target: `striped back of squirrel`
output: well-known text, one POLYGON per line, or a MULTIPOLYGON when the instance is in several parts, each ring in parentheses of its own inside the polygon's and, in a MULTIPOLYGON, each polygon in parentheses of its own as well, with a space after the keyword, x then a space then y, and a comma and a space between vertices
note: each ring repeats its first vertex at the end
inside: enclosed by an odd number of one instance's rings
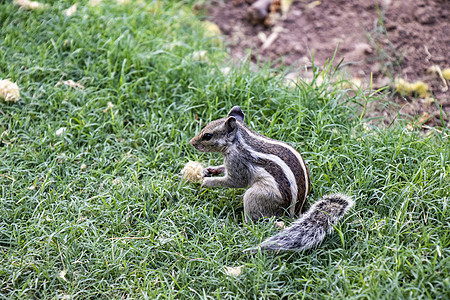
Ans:
POLYGON ((290 213, 293 218, 293 212, 300 214, 303 210, 306 198, 310 190, 310 178, 309 171, 301 155, 291 146, 283 142, 269 138, 249 129, 244 123, 240 122, 238 124, 239 129, 236 138, 236 143, 241 145, 240 151, 245 152, 248 160, 256 166, 261 167, 269 174, 277 184, 279 191, 287 205, 291 206, 290 213))

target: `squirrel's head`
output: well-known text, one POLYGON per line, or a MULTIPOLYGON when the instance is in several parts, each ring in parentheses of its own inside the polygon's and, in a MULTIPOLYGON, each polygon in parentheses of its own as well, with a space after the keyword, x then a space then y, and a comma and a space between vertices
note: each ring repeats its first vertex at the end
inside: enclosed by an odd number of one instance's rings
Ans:
POLYGON ((191 139, 190 144, 198 150, 202 152, 225 152, 228 147, 234 143, 238 127, 238 123, 244 121, 245 116, 240 107, 235 105, 230 111, 226 117, 208 123, 198 135, 191 139))

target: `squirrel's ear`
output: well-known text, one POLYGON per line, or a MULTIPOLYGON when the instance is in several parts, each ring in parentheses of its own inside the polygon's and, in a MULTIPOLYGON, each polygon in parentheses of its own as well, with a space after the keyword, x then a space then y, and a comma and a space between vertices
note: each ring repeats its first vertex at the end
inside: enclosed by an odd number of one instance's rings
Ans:
POLYGON ((245 115, 244 114, 239 106, 234 106, 230 111, 228 114, 228 117, 232 117, 237 118, 235 119, 241 122, 244 122, 245 115))
POLYGON ((225 126, 227 130, 228 134, 229 133, 233 132, 236 128, 237 126, 236 122, 237 122, 235 117, 231 116, 227 118, 225 122, 225 126))

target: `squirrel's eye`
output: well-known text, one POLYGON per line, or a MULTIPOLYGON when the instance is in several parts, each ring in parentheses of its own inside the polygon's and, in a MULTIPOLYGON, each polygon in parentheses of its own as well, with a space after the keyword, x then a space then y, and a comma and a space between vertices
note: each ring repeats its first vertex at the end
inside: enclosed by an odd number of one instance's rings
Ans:
POLYGON ((207 141, 211 139, 212 138, 212 134, 208 133, 207 133, 203 135, 202 139, 207 141))

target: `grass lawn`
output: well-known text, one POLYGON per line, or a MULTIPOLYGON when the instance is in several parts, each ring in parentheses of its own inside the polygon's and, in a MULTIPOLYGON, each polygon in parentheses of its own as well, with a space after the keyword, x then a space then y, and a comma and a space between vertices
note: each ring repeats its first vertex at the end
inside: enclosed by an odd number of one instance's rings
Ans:
POLYGON ((385 130, 367 125, 361 106, 377 99, 362 91, 353 96, 332 83, 333 69, 326 72, 323 83, 302 84, 296 88, 285 84, 277 71, 263 66, 257 73, 244 66, 225 72, 223 68, 230 59, 218 39, 207 37, 199 17, 192 13, 193 1, 172 1, 125 4, 108 1, 94 7, 80 0, 77 12, 69 18, 63 13, 74 1, 46 1, 47 7, 37 11, 21 10, 10 1, 0 2, 0 79, 10 78, 20 86, 21 97, 18 103, 0 103, 0 299, 173 299, 196 298, 227 299, 232 298, 293 299, 352 298, 375 299, 448 299, 450 295, 450 209, 450 146, 447 129, 442 128, 427 136, 409 128, 400 120, 385 130), (178 174, 187 161, 196 160, 212 165, 220 163, 219 155, 199 153, 187 143, 207 122, 225 115, 233 105, 241 105, 251 128, 270 137, 288 142, 301 152, 311 171, 313 190, 308 203, 331 191, 353 195, 356 205, 319 248, 303 252, 243 254, 242 250, 254 246, 278 230, 272 221, 246 225, 243 220, 242 189, 201 189, 199 185, 182 183, 178 174), (238 276, 226 275, 225 267, 240 267, 243 272, 238 276), (72 80, 84 87, 70 87, 62 82, 72 80))

